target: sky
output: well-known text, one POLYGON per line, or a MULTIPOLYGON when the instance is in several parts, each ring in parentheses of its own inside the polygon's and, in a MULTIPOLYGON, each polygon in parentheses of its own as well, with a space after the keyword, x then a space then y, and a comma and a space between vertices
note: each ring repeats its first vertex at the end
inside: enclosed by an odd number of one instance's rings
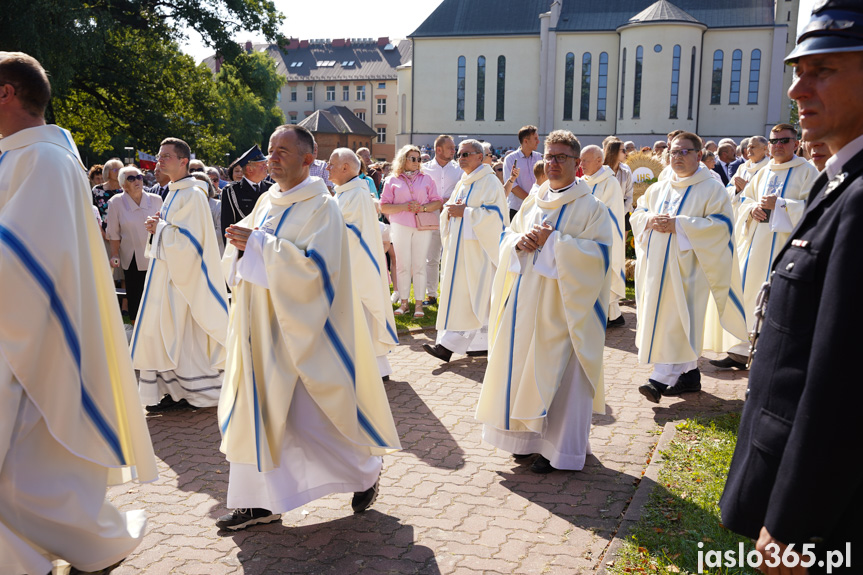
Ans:
MULTIPOLYGON (((401 0, 375 0, 370 3, 362 3, 355 0, 275 0, 275 5, 286 17, 281 31, 286 36, 300 39, 377 37, 405 38, 411 33, 441 4, 442 0, 420 0, 412 3, 401 0)), ((191 30, 187 30, 188 41, 182 47, 183 51, 193 56, 198 63, 214 51, 203 44, 201 37, 191 30)), ((814 0, 800 0, 800 14, 798 30, 807 23, 814 0)), ((241 33, 235 39, 239 44, 247 41, 264 42, 261 34, 241 33)))

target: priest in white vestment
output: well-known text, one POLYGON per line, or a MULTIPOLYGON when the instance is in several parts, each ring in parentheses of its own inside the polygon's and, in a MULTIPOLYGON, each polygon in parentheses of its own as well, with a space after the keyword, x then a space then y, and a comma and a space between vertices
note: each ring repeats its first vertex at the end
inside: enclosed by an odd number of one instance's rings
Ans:
MULTIPOLYGON (((812 164, 794 154, 798 142, 796 129, 788 124, 779 124, 770 131, 769 152, 773 159, 748 182, 741 194, 736 221, 736 249, 741 272, 742 288, 742 298, 748 330, 754 329, 756 300, 763 283, 767 281, 775 256, 786 242, 791 232, 803 215, 811 186, 819 172, 812 164)), ((727 356, 720 360, 710 360, 711 364, 722 369, 746 369, 749 352, 748 337, 736 338, 725 335, 725 347, 720 351, 727 351, 727 356)))
POLYGON ((401 448, 377 365, 362 306, 352 284, 348 230, 337 204, 321 178, 308 176, 313 159, 314 139, 306 128, 290 125, 277 128, 269 143, 269 171, 276 183, 260 197, 252 213, 227 230, 228 245, 222 264, 232 292, 233 301, 228 340, 228 362, 218 413, 223 450, 231 466, 226 504, 235 511, 219 518, 216 524, 221 529, 235 530, 280 519, 280 514, 332 493, 353 492, 353 512, 365 511, 376 499, 383 455, 401 448))
POLYGON ((748 183, 755 175, 760 170, 770 162, 770 157, 768 154, 768 139, 762 136, 754 136, 749 139, 747 146, 748 160, 740 165, 726 188, 728 190, 734 212, 735 220, 737 216, 739 206, 743 198, 742 192, 748 183))
POLYGON ((498 258, 501 233, 509 223, 509 215, 504 188, 490 166, 482 163, 484 152, 480 142, 470 139, 460 142, 457 158, 464 174, 442 210, 440 227, 444 253, 441 275, 441 294, 436 323, 438 332, 435 345, 423 344, 425 351, 447 363, 453 354, 486 355, 488 348, 488 331, 491 288, 498 258))
POLYGON ((140 392, 142 401, 152 413, 187 407, 210 407, 218 404, 223 376, 228 317, 227 293, 220 267, 219 249, 205 185, 188 174, 190 150, 186 143, 176 138, 168 138, 162 142, 158 157, 158 165, 171 179, 161 213, 147 220, 146 226, 152 235, 148 252, 151 259, 139 313, 131 343, 133 366, 140 371, 140 392))
POLYGON ((499 264, 495 275, 491 301, 490 356, 475 416, 483 423, 483 441, 514 454, 516 460, 526 461, 533 454, 538 454, 530 470, 544 474, 556 469, 581 470, 590 451, 589 440, 592 412, 604 413, 603 356, 611 278, 611 252, 614 230, 608 208, 592 194, 589 186, 575 175, 579 162, 580 143, 570 131, 557 130, 546 137, 544 160, 548 181, 527 198, 501 239, 499 264))
POLYGON ((608 327, 620 327, 626 324, 620 310, 618 301, 626 296, 626 288, 624 265, 625 261, 624 218, 625 213, 623 192, 613 171, 609 166, 603 165, 603 156, 602 149, 594 145, 584 147, 581 153, 581 164, 585 181, 591 190, 591 194, 601 201, 609 211, 613 226, 613 241, 611 253, 611 261, 612 277, 610 289, 608 316, 608 327))
POLYGON ((133 480, 148 482, 157 479, 155 458, 140 403, 101 232, 93 218, 88 177, 69 131, 44 123, 43 114, 50 97, 50 83, 39 62, 23 53, 0 52, 0 226, 0 464, 0 573, 42 575, 51 572, 54 562, 66 561, 78 572, 106 569, 127 557, 143 539, 147 518, 142 510, 121 512, 105 498, 108 486, 133 480))
POLYGON ((381 377, 386 381, 393 371, 387 356, 399 343, 390 296, 389 285, 381 233, 374 202, 365 181, 359 177, 361 159, 349 148, 340 148, 333 151, 329 161, 329 179, 335 184, 334 195, 348 229, 351 269, 353 285, 361 302, 381 377))
POLYGON ((745 339, 746 329, 741 294, 739 271, 733 239, 732 207, 726 190, 700 165, 702 142, 696 134, 684 132, 674 138, 671 149, 672 177, 649 187, 630 219, 634 235, 637 259, 636 270, 637 329, 636 342, 640 362, 653 364, 654 368, 647 384, 640 386, 638 391, 650 401, 658 403, 662 395, 675 395, 701 390, 700 376, 697 361, 704 349, 721 351, 722 342, 706 336, 705 325, 707 307, 711 294, 722 326, 731 333, 745 339))

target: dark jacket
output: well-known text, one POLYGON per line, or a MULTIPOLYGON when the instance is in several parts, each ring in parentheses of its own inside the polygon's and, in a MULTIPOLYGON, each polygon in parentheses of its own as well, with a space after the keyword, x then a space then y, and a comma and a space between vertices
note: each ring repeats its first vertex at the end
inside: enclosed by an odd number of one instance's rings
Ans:
POLYGON ((272 183, 266 179, 260 182, 258 192, 253 188, 246 179, 242 179, 228 185, 221 191, 221 215, 222 231, 227 230, 228 226, 235 224, 251 213, 260 195, 269 189, 272 183))
POLYGON ((863 153, 859 153, 842 167, 846 177, 837 186, 822 173, 813 184, 809 204, 798 226, 775 259, 769 303, 749 378, 750 393, 743 410, 738 441, 720 506, 725 527, 755 539, 762 526, 783 543, 817 544, 816 551, 844 549, 847 541, 853 549, 863 549, 863 509, 860 412, 863 407, 863 379, 858 361, 862 342, 863 308, 859 302, 859 291, 863 285, 863 256, 860 251, 860 232, 863 228, 863 153))
MULTIPOLYGON (((730 181, 729 175, 728 177, 717 156, 713 170, 720 175, 723 185, 727 186, 730 181)), ((740 159, 736 159, 729 164, 729 168, 732 177, 736 172, 738 168, 745 160, 740 159)))

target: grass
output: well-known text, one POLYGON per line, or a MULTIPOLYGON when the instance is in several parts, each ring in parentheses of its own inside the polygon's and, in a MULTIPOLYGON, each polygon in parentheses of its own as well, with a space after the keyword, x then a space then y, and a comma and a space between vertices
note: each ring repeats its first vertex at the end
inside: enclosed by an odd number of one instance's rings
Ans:
MULTIPOLYGON (((415 304, 411 303, 408 304, 408 313, 401 316, 395 315, 396 330, 405 330, 418 328, 431 327, 435 325, 437 316, 438 304, 433 305, 425 308, 421 307, 421 300, 415 304), (426 313, 423 318, 414 318, 413 315, 417 305, 426 313)), ((413 301, 414 297, 413 290, 411 286, 409 301, 413 301)), ((400 306, 400 302, 392 305, 394 310, 400 306)))
POLYGON ((633 280, 627 280, 625 289, 626 293, 626 299, 633 301, 635 300, 635 286, 633 280))
POLYGON ((699 572, 699 550, 703 555, 705 565, 711 563, 707 554, 710 550, 724 553, 728 550, 737 550, 741 541, 747 554, 755 547, 750 539, 738 535, 723 527, 720 521, 719 499, 722 493, 736 442, 740 414, 727 414, 711 420, 689 419, 677 426, 677 433, 668 450, 663 452, 663 467, 660 472, 658 484, 651 493, 640 520, 625 541, 616 559, 606 564, 608 571, 615 574, 634 573, 657 574, 688 573, 739 574, 758 574, 756 570, 748 568, 705 567, 699 572))

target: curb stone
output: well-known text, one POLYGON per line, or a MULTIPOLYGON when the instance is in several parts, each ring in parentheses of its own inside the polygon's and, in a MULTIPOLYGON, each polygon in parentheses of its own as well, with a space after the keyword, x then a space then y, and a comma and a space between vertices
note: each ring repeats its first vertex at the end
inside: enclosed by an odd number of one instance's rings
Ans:
POLYGON ((614 537, 610 543, 600 561, 600 566, 595 575, 609 575, 606 566, 615 560, 619 551, 634 525, 641 517, 642 512, 650 494, 656 486, 658 481, 658 476, 664 462, 661 453, 667 449, 676 435, 676 427, 679 422, 668 422, 664 426, 661 436, 651 455, 650 462, 637 488, 614 537))

